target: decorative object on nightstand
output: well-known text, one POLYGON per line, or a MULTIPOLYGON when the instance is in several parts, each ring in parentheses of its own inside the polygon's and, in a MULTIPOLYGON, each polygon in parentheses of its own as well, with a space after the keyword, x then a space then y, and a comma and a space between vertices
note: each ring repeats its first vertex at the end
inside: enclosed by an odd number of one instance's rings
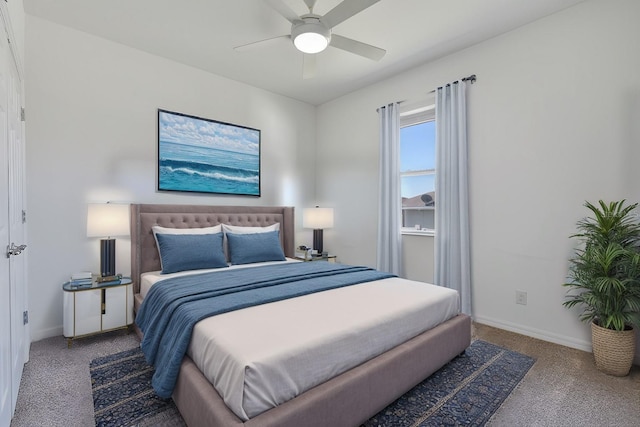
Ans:
POLYGON ((72 340, 81 337, 93 335, 113 330, 126 328, 133 323, 133 285, 130 277, 120 277, 116 280, 105 282, 98 282, 95 276, 89 284, 85 284, 86 278, 77 278, 63 284, 62 288, 64 292, 63 305, 64 316, 63 321, 63 335, 67 339, 68 347, 72 346, 72 340))
POLYGON ((296 248, 295 254, 295 258, 297 259, 301 259, 306 260, 312 257, 312 248, 308 247, 305 245, 301 245, 296 248))
POLYGON ((319 255, 323 254, 323 229, 333 227, 334 220, 333 209, 331 208, 321 208, 317 206, 314 208, 307 208, 303 210, 303 227, 313 229, 313 248, 317 253, 319 255))
POLYGON ((296 256, 293 258, 301 261, 305 261, 309 262, 314 261, 324 261, 328 262, 333 263, 337 262, 337 256, 335 255, 331 255, 327 254, 327 255, 318 256, 306 257, 296 256))
POLYGON ((88 205, 87 221, 87 237, 101 237, 100 244, 100 268, 102 276, 112 276, 116 275, 115 265, 116 251, 114 236, 129 236, 129 204, 117 204, 109 203, 91 204, 88 205))
POLYGON ((73 273, 70 278, 69 284, 71 288, 90 287, 93 283, 93 277, 91 272, 79 272, 77 273, 73 273))

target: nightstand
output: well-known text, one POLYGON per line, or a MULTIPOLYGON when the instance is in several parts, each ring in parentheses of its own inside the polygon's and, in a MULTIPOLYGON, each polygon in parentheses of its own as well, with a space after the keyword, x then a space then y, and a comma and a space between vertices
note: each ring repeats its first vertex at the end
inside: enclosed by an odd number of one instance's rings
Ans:
POLYGON ((303 258, 305 257, 295 256, 294 259, 307 262, 314 261, 326 261, 332 263, 338 262, 337 261, 337 256, 333 255, 329 255, 325 256, 314 256, 308 259, 303 258))
POLYGON ((133 286, 131 278, 125 277, 115 283, 98 283, 94 280, 91 285, 81 286, 75 286, 69 282, 64 283, 62 287, 64 292, 63 305, 63 334, 70 348, 74 339, 118 329, 128 328, 133 322, 133 286))

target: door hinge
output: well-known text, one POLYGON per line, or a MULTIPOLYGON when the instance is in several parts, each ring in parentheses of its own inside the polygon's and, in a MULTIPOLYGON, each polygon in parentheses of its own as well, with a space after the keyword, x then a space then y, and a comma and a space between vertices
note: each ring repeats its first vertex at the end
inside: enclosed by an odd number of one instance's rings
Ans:
POLYGON ((25 122, 25 109, 23 106, 21 109, 21 121, 25 122))
POLYGON ((26 224, 27 218, 26 210, 22 210, 22 221, 23 225, 25 222, 26 224))
POLYGON ((25 325, 29 323, 28 314, 28 310, 23 312, 23 324, 25 325))

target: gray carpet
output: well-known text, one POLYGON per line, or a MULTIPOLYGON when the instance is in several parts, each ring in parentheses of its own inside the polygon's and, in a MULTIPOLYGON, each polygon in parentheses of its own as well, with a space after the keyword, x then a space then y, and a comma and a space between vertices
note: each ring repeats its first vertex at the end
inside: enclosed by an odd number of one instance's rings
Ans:
MULTIPOLYGON (((603 374, 595 369, 591 354, 482 325, 475 325, 474 337, 535 357, 536 363, 486 425, 493 426, 611 426, 629 427, 640 425, 640 367, 634 366, 629 376, 620 378, 603 374)), ((66 340, 59 336, 32 343, 29 361, 25 367, 16 410, 11 427, 58 426, 62 427, 95 426, 89 369, 89 364, 92 359, 132 348, 139 344, 136 336, 121 331, 76 341, 72 349, 67 349, 66 340)))
POLYGON ((89 369, 89 363, 94 358, 111 354, 139 346, 139 340, 134 333, 129 334, 121 330, 97 336, 75 340, 71 349, 67 349, 67 341, 62 336, 47 339, 32 343, 29 362, 25 365, 16 408, 11 427, 27 427, 46 426, 75 427, 94 426, 94 412, 89 369))

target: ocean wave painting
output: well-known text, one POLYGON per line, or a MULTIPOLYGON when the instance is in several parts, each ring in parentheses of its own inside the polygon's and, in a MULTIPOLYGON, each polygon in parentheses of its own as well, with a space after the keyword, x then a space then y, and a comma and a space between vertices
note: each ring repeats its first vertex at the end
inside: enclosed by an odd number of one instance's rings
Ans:
POLYGON ((185 115, 158 109, 158 191, 180 191, 260 196, 260 130, 185 115))

